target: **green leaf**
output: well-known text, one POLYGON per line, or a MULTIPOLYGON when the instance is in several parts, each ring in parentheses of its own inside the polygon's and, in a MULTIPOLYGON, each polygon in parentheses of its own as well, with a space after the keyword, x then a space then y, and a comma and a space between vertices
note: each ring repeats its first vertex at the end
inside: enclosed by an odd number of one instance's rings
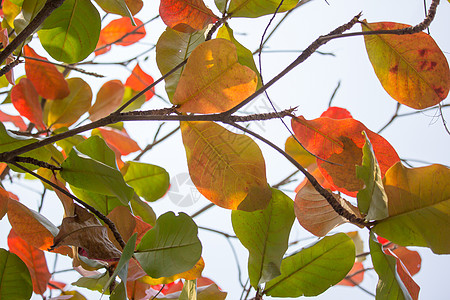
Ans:
POLYGON ((125 0, 95 0, 95 1, 101 8, 107 12, 120 15, 122 16, 129 17, 134 27, 136 25, 129 9, 126 4, 125 0))
POLYGON ((0 249, 0 299, 30 299, 32 295, 33 290, 31 276, 25 263, 15 254, 1 248, 0 249))
POLYGON ((390 168, 386 173, 383 181, 388 200, 389 218, 380 221, 373 228, 375 233, 401 246, 414 246, 429 247, 435 254, 450 254, 450 240, 448 236, 450 229, 450 168, 438 164, 417 168, 406 168, 399 162, 390 168))
POLYGON ((390 300, 413 299, 404 283, 397 272, 397 266, 396 258, 390 255, 387 255, 383 252, 382 245, 378 243, 373 233, 371 231, 369 240, 370 252, 374 268, 379 276, 379 280, 377 285, 376 296, 376 300, 390 300))
POLYGON ((258 285, 268 281, 280 275, 280 267, 282 259, 288 247, 289 234, 295 218, 294 212, 293 201, 279 190, 272 189, 272 198, 268 205, 265 209, 252 212, 238 211, 232 211, 232 222, 234 231, 241 242, 249 251, 248 271, 251 285, 256 288, 258 285))
POLYGON ((123 204, 127 204, 133 195, 134 194, 134 190, 126 184, 120 172, 104 164, 84 155, 75 149, 73 149, 69 154, 66 160, 63 162, 61 174, 62 178, 72 185, 79 188, 105 195, 117 197, 123 204))
MULTIPOLYGON (((3 124, 4 123, 0 123, 0 152, 6 152, 11 151, 30 144, 34 143, 38 141, 37 139, 30 138, 16 135, 6 130, 3 124)), ((51 154, 49 150, 43 147, 27 152, 19 156, 27 157, 31 157, 41 161, 47 162, 50 158, 51 154)), ((36 165, 20 163, 24 166, 29 169, 34 170, 38 168, 36 165)), ((10 165, 12 169, 19 172, 23 172, 22 170, 10 165)))
POLYGON ((162 197, 167 191, 169 187, 170 183, 170 179, 169 175, 166 170, 158 166, 145 163, 135 162, 130 161, 126 163, 128 164, 126 174, 124 175, 124 179, 126 183, 133 187, 136 193, 147 201, 151 202, 156 200, 162 197))
POLYGON ((88 111, 91 105, 92 95, 92 91, 88 83, 86 83, 82 78, 69 78, 67 82, 69 86, 70 93, 66 98, 51 101, 47 101, 44 109, 44 113, 47 119, 47 125, 51 126, 56 129, 63 127, 68 127, 77 121, 82 115, 88 111))
POLYGON ((184 283, 183 288, 180 295, 178 299, 181 300, 197 300, 197 287, 196 280, 186 280, 184 283))
POLYGON ((108 215, 115 207, 124 205, 117 197, 105 195, 85 190, 84 188, 78 188, 70 184, 70 188, 74 195, 95 208, 105 215, 108 215))
POLYGON ((283 259, 281 266, 281 275, 267 283, 265 287, 264 294, 276 297, 288 297, 315 296, 320 294, 343 279, 353 266, 355 259, 355 246, 351 239, 344 233, 339 233, 332 236, 328 236, 311 246, 289 257, 283 259))
POLYGON ((223 25, 218 31, 216 38, 222 38, 231 41, 236 47, 237 54, 238 58, 238 61, 240 64, 248 67, 256 73, 258 78, 258 83, 256 89, 258 89, 262 86, 262 82, 260 76, 260 75, 253 58, 253 53, 241 44, 234 38, 233 31, 227 24, 223 25))
MULTIPOLYGON (((254 18, 274 13, 281 2, 278 0, 231 0, 227 12, 234 17, 243 17, 254 18)), ((299 1, 297 0, 285 0, 277 12, 284 12, 291 9, 295 7, 299 1)))
POLYGON ((114 290, 111 294, 110 299, 111 300, 127 300, 126 289, 126 287, 124 281, 121 281, 114 290))
POLYGON ((141 217, 143 221, 151 225, 152 226, 154 226, 156 222, 156 215, 152 208, 145 202, 140 199, 137 195, 134 195, 130 201, 130 202, 132 209, 134 215, 141 217))
POLYGON ((92 158, 93 159, 105 164, 110 167, 116 169, 117 167, 116 163, 116 159, 114 151, 109 148, 106 143, 101 137, 97 136, 92 136, 77 145, 76 148, 78 150, 82 153, 92 158))
POLYGON ((118 275, 122 282, 126 282, 127 281, 128 273, 128 268, 129 262, 133 255, 135 248, 137 237, 137 232, 130 237, 130 238, 124 248, 120 259, 118 263, 116 268, 106 284, 103 289, 103 291, 107 290, 118 275))
MULTIPOLYGON (((92 276, 82 277, 80 278, 76 281, 71 284, 72 285, 86 288, 90 290, 102 292, 105 285, 108 282, 109 278, 108 272, 104 272, 106 273, 100 273, 92 276)), ((105 294, 109 294, 109 290, 105 290, 105 294)))
POLYGON ((383 186, 381 171, 373 150, 372 145, 365 132, 361 133, 365 136, 365 143, 363 147, 363 157, 361 166, 356 165, 356 176, 364 181, 365 185, 364 189, 360 190, 357 195, 358 207, 361 212, 367 215, 367 220, 380 220, 388 217, 388 199, 383 186))
POLYGON ((99 38, 101 27, 100 15, 94 5, 88 0, 65 0, 63 4, 58 8, 44 21, 42 29, 38 33, 39 39, 43 47, 54 59, 67 63, 76 63, 84 59, 95 50, 99 38))
MULTIPOLYGON (((156 61, 161 74, 165 74, 171 70, 180 63, 189 57, 192 51, 200 44, 205 41, 204 31, 200 31, 189 34, 174 30, 168 27, 161 35, 156 45, 156 61)), ((172 100, 178 83, 185 66, 183 66, 165 79, 165 88, 170 100, 172 100)))
POLYGON ((137 246, 135 256, 138 261, 146 273, 153 278, 167 277, 190 270, 198 261, 201 256, 202 247, 200 241, 197 236, 198 231, 198 227, 188 215, 181 213, 177 216, 172 212, 167 212, 158 218, 155 226, 145 234, 141 241, 137 246))

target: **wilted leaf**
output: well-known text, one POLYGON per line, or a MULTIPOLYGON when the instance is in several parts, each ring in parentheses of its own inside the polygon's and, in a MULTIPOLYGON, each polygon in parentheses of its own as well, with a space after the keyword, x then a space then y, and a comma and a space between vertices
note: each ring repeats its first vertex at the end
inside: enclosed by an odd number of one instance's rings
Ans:
POLYGON ((190 33, 201 30, 209 24, 216 22, 218 19, 210 9, 206 7, 202 0, 161 0, 160 5, 159 12, 162 19, 166 25, 175 30, 186 33, 190 33))
MULTIPOLYGON (((448 94, 450 86, 450 72, 448 63, 444 55, 432 37, 424 32, 406 35, 368 35, 364 36, 365 40, 366 49, 375 72, 383 87, 394 99, 400 103, 416 109, 423 109, 437 104, 446 98, 448 94)), ((363 31, 376 30, 391 30, 409 27, 409 25, 390 22, 368 23, 364 22, 361 24, 363 31)))
POLYGON ((168 190, 170 183, 170 177, 166 170, 158 166, 144 163, 129 161, 131 162, 127 162, 126 172, 124 178, 127 184, 134 188, 135 192, 141 197, 150 202, 154 201, 162 197, 168 190))
POLYGON ((8 203, 8 219, 15 232, 24 240, 31 245, 42 250, 48 250, 53 243, 53 239, 59 232, 58 228, 49 221, 43 216, 27 207, 19 202, 11 199, 8 203))
POLYGON ((121 174, 118 170, 90 158, 73 149, 61 166, 62 170, 60 173, 63 179, 65 180, 73 186, 97 193, 117 197, 123 204, 127 204, 133 195, 134 193, 133 189, 126 184, 121 174))
POLYGON ((0 298, 3 299, 30 299, 32 295, 33 290, 31 277, 27 267, 23 261, 15 254, 8 251, 0 248, 0 281, 1 279, 0 298))
POLYGON ((253 212, 233 211, 231 216, 234 231, 241 242, 249 251, 248 270, 251 285, 256 288, 261 284, 270 280, 280 275, 280 267, 282 259, 288 247, 288 240, 290 231, 295 218, 294 214, 293 201, 283 193, 275 189, 272 189, 272 198, 268 205, 264 210, 260 210, 253 212))
POLYGON ((45 110, 47 117, 47 124, 54 128, 68 127, 77 121, 82 115, 88 111, 91 105, 92 95, 92 91, 89 85, 81 78, 71 78, 67 80, 70 90, 70 94, 63 99, 56 101, 46 101, 45 110))
POLYGON ((106 229, 93 215, 83 208, 75 204, 75 215, 72 217, 67 217, 63 219, 58 235, 54 239, 53 249, 62 245, 76 246, 81 248, 86 251, 89 258, 104 260, 118 260, 122 253, 116 248, 108 238, 106 229))
MULTIPOLYGON (((131 75, 127 78, 125 85, 127 87, 129 87, 135 91, 139 91, 139 92, 144 89, 148 86, 152 84, 153 84, 154 80, 151 76, 144 72, 139 65, 138 63, 133 70, 131 75)), ((145 101, 147 101, 153 97, 154 93, 154 88, 153 88, 146 92, 145 93, 145 101)))
POLYGON ((412 299, 417 300, 420 288, 406 271, 401 263, 389 249, 385 250, 386 254, 383 252, 382 245, 377 242, 373 233, 371 233, 369 241, 371 256, 374 268, 379 277, 376 294, 376 299, 412 299))
POLYGON ((429 247, 436 254, 450 254, 450 240, 447 235, 450 230, 450 169, 438 164, 424 167, 408 169, 399 162, 389 169, 383 182, 385 190, 389 200, 388 204, 389 218, 380 221, 373 229, 379 235, 401 246, 416 246, 429 247))
POLYGON ((312 120, 307 120, 301 116, 292 120, 292 127, 296 136, 304 147, 321 159, 317 159, 318 167, 325 178, 335 189, 355 198, 357 193, 363 186, 363 181, 357 178, 355 165, 360 165, 362 160, 362 148, 365 143, 365 138, 361 133, 365 131, 373 146, 373 149, 381 170, 381 177, 395 163, 400 160, 394 149, 384 138, 368 129, 360 122, 352 118, 338 119, 323 117, 312 120), (335 164, 328 163, 322 160, 330 161, 335 164))
POLYGON ((125 88, 121 81, 117 80, 111 80, 102 85, 102 86, 97 94, 95 103, 89 110, 89 118, 91 121, 95 121, 109 115, 109 114, 117 109, 120 105, 122 101, 124 93, 125 88))
POLYGON ((185 146, 190 176, 193 182, 201 194, 216 205, 230 209, 237 209, 251 211, 265 208, 270 200, 271 196, 271 191, 267 185, 264 159, 258 145, 249 137, 245 135, 232 133, 219 125, 212 122, 181 122, 181 128, 184 146, 185 146))
POLYGON ((288 297, 315 296, 321 294, 330 287, 341 281, 352 267, 355 260, 355 248, 353 243, 349 237, 343 233, 339 233, 332 236, 325 237, 316 243, 287 258, 283 259, 281 266, 281 275, 267 283, 263 293, 270 296, 279 297, 288 297))
MULTIPOLYGON (((254 18, 270 14, 274 14, 281 2, 277 0, 231 0, 227 12, 234 17, 243 17, 254 18)), ((299 1, 297 0, 285 0, 281 6, 279 7, 278 12, 283 12, 291 9, 295 7, 299 1)))
POLYGON ((21 238, 11 228, 11 230, 8 236, 8 243, 9 251, 19 256, 22 261, 26 264, 31 276, 32 281, 33 285, 33 291, 37 294, 43 295, 47 288, 47 285, 51 276, 51 275, 48 269, 46 259, 43 251, 38 249, 31 245, 21 238))
POLYGON ((188 61, 179 81, 172 103, 181 106, 177 109, 181 112, 202 113, 219 113, 230 109, 244 100, 255 91, 257 83, 257 77, 254 71, 238 62, 238 58, 235 45, 230 41, 223 39, 215 39, 202 43, 196 47, 189 57, 188 61))
MULTIPOLYGON (((316 236, 324 236, 332 229, 340 225, 348 222, 348 220, 338 214, 323 196, 317 192, 311 184, 308 181, 298 192, 295 199, 295 214, 301 226, 316 236)), ((347 201, 336 194, 333 194, 336 200, 348 211, 360 217, 360 215, 357 208, 347 201)))
POLYGON ((39 95, 46 99, 61 99, 67 97, 70 93, 68 84, 63 75, 54 65, 50 64, 46 58, 38 55, 36 53, 32 48, 27 45, 24 48, 24 54, 29 57, 45 61, 45 62, 33 60, 34 59, 25 58, 25 69, 27 77, 33 84, 39 95))
POLYGON ((168 212, 158 217, 155 227, 148 231, 137 246, 135 256, 138 261, 147 274, 153 278, 168 277, 191 269, 200 259, 202 247, 197 235, 198 230, 197 226, 190 217, 181 212, 177 217, 173 212, 168 212))
MULTIPOLYGON (((202 31, 191 33, 184 33, 174 30, 168 27, 161 35, 156 45, 156 61, 161 74, 165 74, 167 73, 180 63, 184 61, 199 44, 205 41, 204 31, 202 31)), ((172 101, 178 83, 185 66, 183 66, 165 79, 165 88, 169 98, 172 101)))
POLYGON ((19 128, 20 131, 25 131, 27 127, 23 120, 20 116, 15 116, 7 114, 1 111, 0 112, 0 122, 12 122, 15 126, 19 128))
POLYGON ((84 59, 95 50, 99 37, 101 26, 100 16, 94 5, 88 0, 65 0, 62 5, 53 12, 50 16, 45 19, 42 29, 38 31, 39 40, 44 48, 54 59, 67 63, 76 63, 84 59))
POLYGON ((39 96, 32 83, 28 78, 22 78, 17 85, 13 86, 11 90, 11 101, 14 106, 21 116, 26 117, 28 120, 36 125, 38 129, 43 130, 46 128, 43 122, 43 114, 41 106, 39 100, 39 96))
POLYGON ((141 150, 137 142, 132 139, 124 128, 121 130, 109 127, 101 127, 93 130, 93 134, 99 133, 107 143, 119 151, 121 155, 127 155, 134 152, 141 150))
POLYGON ((364 189, 360 190, 357 195, 358 203, 358 207, 361 212, 367 215, 367 220, 379 220, 388 217, 388 200, 383 185, 381 171, 374 153, 373 150, 372 145, 364 131, 363 134, 366 140, 366 141, 363 147, 363 157, 361 166, 357 165, 356 168, 356 176, 364 181, 365 184, 364 189))

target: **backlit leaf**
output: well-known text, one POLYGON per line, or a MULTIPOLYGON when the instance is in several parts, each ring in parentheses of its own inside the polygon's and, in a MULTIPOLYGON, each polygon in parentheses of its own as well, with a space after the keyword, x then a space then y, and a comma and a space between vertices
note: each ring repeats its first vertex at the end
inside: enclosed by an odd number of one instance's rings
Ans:
POLYGON ((190 33, 201 30, 209 24, 216 22, 218 19, 210 9, 206 7, 202 0, 161 0, 159 11, 161 18, 168 27, 181 32, 190 33))
POLYGON ((55 128, 68 127, 77 121, 82 115, 88 111, 91 105, 92 95, 92 91, 89 85, 82 78, 71 78, 66 81, 69 83, 70 94, 63 99, 56 101, 46 101, 45 110, 47 117, 47 124, 55 128))
POLYGON ((0 186, 0 220, 4 217, 7 211, 9 198, 9 193, 0 186))
POLYGON ((371 131, 362 123, 352 118, 338 119, 323 117, 312 120, 306 120, 304 117, 300 116, 292 120, 292 127, 295 135, 306 149, 322 159, 317 159, 318 167, 325 178, 334 188, 350 196, 355 197, 358 191, 363 188, 363 181, 357 178, 355 165, 360 165, 362 160, 362 148, 365 143, 365 137, 361 134, 364 130, 372 143, 374 152, 379 164, 381 171, 381 177, 395 163, 400 160, 397 154, 391 145, 381 136, 371 131), (330 161, 335 164, 328 163, 322 160, 330 161))
POLYGON ((364 277, 364 267, 362 263, 360 262, 355 262, 354 266, 352 268, 347 275, 346 278, 339 282, 337 285, 350 286, 354 286, 359 284, 363 281, 364 277))
POLYGON ((102 85, 102 86, 97 94, 95 103, 93 105, 89 110, 89 120, 94 121, 107 116, 112 112, 116 110, 120 105, 122 101, 124 93, 125 88, 121 81, 117 80, 111 80, 102 85))
POLYGON ((6 0, 2 0, 2 10, 4 18, 4 19, 9 27, 14 28, 14 20, 16 17, 21 11, 21 7, 23 2, 18 4, 13 3, 17 1, 6 0))
POLYGON ((168 277, 191 269, 200 259, 202 248, 201 244, 197 236, 198 230, 197 226, 190 217, 181 212, 177 217, 173 212, 168 212, 158 217, 155 227, 148 231, 137 246, 135 256, 147 274, 153 278, 168 277))
POLYGON ((374 268, 379 277, 376 293, 376 299, 382 300, 387 299, 389 300, 411 299, 417 300, 420 288, 413 280, 401 263, 393 254, 389 249, 385 250, 386 254, 383 252, 382 245, 377 242, 373 233, 371 233, 369 241, 371 256, 374 268))
POLYGON ((169 175, 166 170, 158 166, 145 163, 135 162, 131 161, 127 163, 127 170, 124 176, 124 178, 127 184, 134 188, 135 192, 141 197, 150 202, 154 201, 162 197, 167 191, 169 187, 170 183, 170 179, 169 175))
POLYGON ((292 136, 289 136, 286 141, 285 144, 285 151, 291 156, 299 163, 305 168, 307 168, 316 163, 316 158, 305 150, 292 136))
POLYGON ((334 107, 332 106, 322 113, 320 117, 328 117, 334 119, 339 119, 352 118, 352 116, 349 111, 343 108, 339 107, 334 107))
POLYGON ((1 111, 0 112, 0 122, 4 123, 5 122, 12 122, 15 126, 19 128, 20 131, 25 131, 27 127, 27 126, 23 120, 20 116, 15 116, 7 114, 1 111))
POLYGON ((47 285, 51 276, 51 275, 48 269, 46 259, 43 251, 36 248, 29 244, 15 233, 12 228, 8 236, 8 243, 9 251, 19 256, 22 261, 26 264, 31 276, 32 281, 33 285, 33 291, 37 294, 43 295, 47 289, 47 285))
POLYGON ((204 113, 216 113, 223 112, 233 107, 241 102, 249 96, 255 91, 257 84, 257 77, 254 71, 247 67, 239 64, 235 45, 230 41, 223 39, 215 39, 203 43, 196 47, 190 56, 188 60, 179 82, 173 100, 173 104, 180 105, 179 112, 204 113))
MULTIPOLYGON (((70 93, 68 84, 61 72, 59 72, 55 66, 49 63, 25 58, 25 69, 27 77, 33 84, 39 95, 46 99, 61 99, 67 97, 70 93)), ((24 47, 24 54, 29 57, 45 61, 49 61, 44 57, 40 56, 28 45, 24 47)))
POLYGON ((0 248, 0 280, 1 284, 0 293, 0 299, 30 299, 32 295, 33 290, 31 277, 27 267, 23 261, 15 254, 8 251, 4 249, 0 248))
POLYGON ((416 246, 429 247, 436 254, 450 254, 450 239, 446 236, 450 229, 450 169, 438 164, 417 168, 406 168, 399 162, 389 169, 383 181, 385 190, 389 200, 388 202, 389 218, 380 221, 373 229, 379 235, 401 246, 416 246))
MULTIPOLYGON (((295 199, 295 214, 301 226, 316 236, 323 236, 325 235, 334 228, 340 225, 348 222, 348 220, 338 214, 323 196, 317 192, 311 184, 308 181, 298 192, 295 199)), ((333 194, 336 200, 348 211, 359 216, 360 215, 357 208, 347 201, 336 194, 333 194)))
MULTIPOLYGON (((450 87, 450 72, 448 63, 444 55, 432 37, 424 32, 406 35, 368 35, 364 36, 367 53, 377 76, 387 93, 400 103, 416 109, 423 109, 437 104, 447 97, 450 87)), ((362 27, 363 31, 375 30, 391 30, 409 27, 409 25, 390 22, 368 23, 362 22, 362 27)))
MULTIPOLYGON (((165 284, 167 285, 174 282, 180 278, 188 280, 193 280, 201 277, 201 274, 205 266, 205 264, 203 258, 200 258, 200 259, 190 270, 168 277, 153 278, 149 276, 145 276, 140 279, 141 282, 154 286, 165 284)), ((173 292, 174 289, 171 289, 170 292, 173 292)))
POLYGON ((110 213, 115 207, 119 206, 124 205, 117 197, 105 195, 89 191, 82 188, 77 188, 74 186, 70 186, 71 189, 74 195, 90 205, 91 205, 101 212, 102 214, 106 215, 110 213))
POLYGON ((143 221, 153 226, 156 224, 156 215, 152 208, 144 201, 142 201, 139 197, 135 195, 130 201, 130 204, 132 208, 134 215, 138 216, 138 217, 142 218, 143 221))
POLYGON ((101 22, 99 14, 94 5, 88 0, 66 0, 62 5, 53 12, 50 16, 45 19, 42 29, 38 31, 39 39, 43 47, 54 59, 67 63, 76 63, 84 59, 95 50, 99 37, 101 26, 101 22))
MULTIPOLYGON (((72 285, 86 288, 90 290, 96 291, 103 292, 103 288, 110 278, 107 271, 104 273, 98 273, 94 275, 86 276, 80 278, 76 281, 72 283, 72 285)), ((103 293, 108 294, 109 294, 109 290, 107 290, 103 293)))
POLYGON ((108 237, 106 228, 96 219, 94 215, 90 213, 85 209, 75 204, 75 215, 71 217, 65 217, 62 222, 59 233, 54 239, 54 243, 51 248, 55 248, 64 245, 79 247, 86 251, 89 258, 107 260, 114 260, 119 259, 121 253, 111 242, 108 237))
POLYGON ((97 193, 117 197, 123 204, 127 204, 134 193, 133 189, 126 184, 121 174, 118 170, 90 158, 73 149, 69 154, 67 158, 62 165, 61 177, 73 186, 97 193))
MULTIPOLYGON (((280 3, 280 1, 276 0, 231 0, 227 12, 234 17, 243 17, 254 18, 270 14, 274 14, 276 10, 280 3)), ((299 1, 297 0, 285 0, 277 12, 283 12, 291 9, 295 7, 299 1)))
POLYGON ((400 259, 402 263, 406 268, 410 274, 412 276, 416 274, 420 271, 421 267, 421 262, 422 260, 420 254, 416 251, 409 250, 408 248, 400 246, 396 247, 392 251, 398 259, 400 259))
MULTIPOLYGON (((121 235, 124 241, 127 242, 133 234, 135 230, 136 225, 136 221, 134 217, 131 213, 129 208, 125 206, 116 206, 107 216, 115 225, 117 229, 121 235)), ((109 238, 118 249, 122 248, 119 243, 116 241, 112 232, 108 227, 107 229, 109 238)))
POLYGON ((183 285, 183 288, 178 299, 181 300, 196 300, 197 298, 197 288, 196 281, 194 280, 186 280, 183 285))
POLYGON ((101 8, 107 12, 127 17, 132 18, 131 12, 130 11, 125 0, 95 0, 95 1, 101 8))
POLYGON ((16 109, 20 114, 22 116, 28 119, 28 120, 36 125, 38 129, 43 130, 46 128, 43 122, 43 114, 39 99, 39 96, 33 84, 30 80, 26 78, 22 78, 19 83, 12 87, 11 92, 11 101, 16 109))
POLYGON ((366 140, 366 141, 363 147, 363 157, 361 166, 357 165, 356 168, 356 176, 364 181, 365 184, 364 189, 360 190, 357 195, 358 203, 358 207, 361 212, 367 215, 367 220, 379 220, 388 217, 388 209, 387 205, 388 199, 383 186, 381 172, 370 141, 364 131, 363 134, 366 140))
MULTIPOLYGON (((9 42, 8 30, 6 29, 1 29, 1 25, 0 27, 0 40, 2 44, 3 48, 7 48, 5 47, 8 46, 9 42)), ((14 73, 14 69, 12 69, 6 73, 5 76, 7 80, 5 87, 9 84, 8 83, 13 85, 15 84, 14 73)), ((5 62, 6 66, 14 61, 14 58, 11 53, 6 59, 5 62)))
POLYGON ((116 169, 115 156, 114 152, 110 149, 102 138, 94 135, 89 138, 83 141, 76 146, 76 149, 85 155, 114 169, 116 169))
MULTIPOLYGON (((202 31, 191 33, 184 33, 174 30, 169 27, 161 34, 156 45, 156 61, 161 74, 166 74, 176 66, 187 58, 188 58, 192 51, 201 43, 205 41, 204 31, 202 31)), ((169 98, 172 101, 178 83, 185 66, 183 66, 165 79, 165 88, 169 98)))
POLYGON ((135 15, 142 9, 143 5, 143 0, 125 0, 125 2, 130 11, 133 16, 135 15))
POLYGON ((120 130, 109 127, 101 127, 93 130, 93 134, 99 133, 103 138, 106 142, 106 143, 119 151, 121 155, 127 155, 134 152, 142 150, 137 143, 137 142, 132 139, 128 134, 124 128, 120 130))
POLYGON ((355 248, 351 239, 345 233, 339 233, 332 236, 325 237, 316 243, 287 258, 283 259, 281 266, 281 275, 267 283, 263 293, 270 296, 279 297, 288 297, 315 296, 320 294, 343 279, 348 272, 352 268, 355 258, 355 248))
POLYGON ((59 232, 58 228, 43 216, 27 207, 19 202, 11 199, 8 203, 8 211, 7 215, 10 223, 15 232, 24 240, 29 244, 41 250, 48 250, 53 243, 53 239, 59 232))
POLYGON ((251 286, 255 287, 280 275, 280 267, 282 259, 288 247, 288 240, 290 231, 295 218, 292 200, 279 190, 272 189, 272 198, 268 205, 265 209, 252 212, 236 211, 232 211, 232 222, 234 231, 241 242, 249 251, 248 269, 251 286))
POLYGON ((232 133, 221 126, 212 122, 181 122, 181 129, 183 141, 185 147, 190 176, 200 193, 213 203, 224 208, 251 211, 265 208, 270 200, 272 193, 267 184, 264 158, 257 144, 249 137, 245 135, 232 133))
MULTIPOLYGON (((127 87, 129 87, 135 91, 139 91, 139 92, 154 82, 153 78, 142 70, 138 63, 133 70, 131 75, 127 78, 125 85, 127 87)), ((153 97, 154 93, 154 88, 153 88, 146 92, 145 93, 145 101, 149 100, 153 97)))

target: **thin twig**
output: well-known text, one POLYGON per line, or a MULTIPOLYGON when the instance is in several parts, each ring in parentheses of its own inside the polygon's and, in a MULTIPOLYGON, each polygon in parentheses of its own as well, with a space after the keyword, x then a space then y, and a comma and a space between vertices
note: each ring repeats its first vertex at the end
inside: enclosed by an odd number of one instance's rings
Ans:
POLYGON ((341 84, 341 80, 339 80, 338 83, 331 96, 328 104, 328 107, 331 107, 332 103, 333 100, 336 94, 339 89, 341 84))
POLYGON ((192 218, 194 218, 206 211, 215 206, 215 204, 213 203, 211 203, 207 205, 198 211, 192 214, 191 217, 192 218))
MULTIPOLYGON (((139 161, 142 157, 143 155, 149 151, 155 146, 162 142, 177 132, 180 128, 180 126, 177 126, 177 127, 160 139, 159 140, 155 140, 150 144, 145 147, 133 160, 135 161, 139 161)), ((155 137, 156 139, 156 134, 155 137)))
POLYGON ((93 72, 89 72, 79 68, 73 66, 68 64, 56 63, 58 62, 53 62, 43 59, 33 57, 22 55, 23 58, 36 61, 50 64, 61 67, 71 70, 79 72, 83 74, 84 74, 100 78, 102 78, 106 76, 93 72))
POLYGON ((277 189, 281 186, 285 185, 291 182, 292 182, 291 178, 296 175, 299 171, 298 169, 296 170, 285 178, 276 184, 272 186, 273 188, 277 189))

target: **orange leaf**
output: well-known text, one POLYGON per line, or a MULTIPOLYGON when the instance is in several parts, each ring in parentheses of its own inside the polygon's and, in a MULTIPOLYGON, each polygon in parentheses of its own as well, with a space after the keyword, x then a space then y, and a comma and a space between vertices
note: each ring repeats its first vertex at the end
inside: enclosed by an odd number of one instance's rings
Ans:
POLYGON ((38 93, 30 80, 26 78, 22 78, 18 84, 14 86, 11 90, 11 99, 12 103, 21 116, 25 117, 31 122, 35 124, 39 129, 44 130, 45 126, 43 122, 43 114, 39 99, 38 93))
POLYGON ((383 176, 388 169, 400 159, 394 149, 384 138, 368 129, 360 122, 352 118, 340 119, 332 119, 327 117, 323 117, 312 120, 307 120, 301 116, 292 120, 292 127, 296 136, 306 149, 322 159, 317 159, 318 167, 327 181, 336 189, 350 196, 355 197, 359 189, 363 187, 363 181, 357 178, 355 165, 361 165, 362 161, 362 148, 365 142, 362 132, 365 131, 371 142, 383 176), (338 164, 332 164, 322 161, 327 160, 338 164))
POLYGON ((98 131, 103 138, 107 144, 112 146, 114 146, 110 148, 117 149, 121 155, 127 155, 134 152, 141 150, 139 146, 128 134, 125 129, 119 130, 109 127, 98 128, 98 131))
MULTIPOLYGON (((340 225, 348 222, 349 221, 335 212, 335 211, 323 196, 319 194, 308 181, 299 191, 296 196, 294 208, 297 219, 301 225, 304 228, 316 236, 324 236, 331 230, 340 225)), ((360 214, 357 208, 350 204, 349 202, 335 194, 333 194, 335 198, 346 210, 351 212, 360 217, 360 214)))
POLYGON ((320 117, 326 117, 334 119, 339 119, 352 118, 352 116, 349 111, 343 108, 337 107, 329 107, 327 110, 322 113, 320 117))
POLYGON ((208 24, 215 23, 218 19, 210 9, 206 7, 202 0, 161 0, 159 11, 161 18, 166 25, 175 30, 186 33, 191 33, 202 29, 208 25, 208 24))
MULTIPOLYGON (((8 202, 8 218, 12 227, 17 234, 28 243, 33 246, 42 250, 47 250, 53 243, 54 234, 56 235, 58 229, 52 233, 50 229, 37 220, 36 217, 42 217, 35 212, 29 209, 24 205, 17 201, 11 201, 8 202)), ((49 223, 45 218, 44 220, 49 223)))
POLYGON ((111 80, 102 85, 102 86, 97 94, 96 101, 93 106, 89 110, 89 118, 91 121, 95 121, 108 115, 121 105, 124 94, 125 88, 120 80, 111 80))
POLYGON ((194 265, 194 267, 187 271, 168 277, 153 278, 149 276, 144 276, 146 277, 141 278, 142 281, 153 286, 153 285, 164 284, 172 283, 173 282, 180 278, 188 280, 193 280, 200 277, 205 265, 203 258, 201 257, 199 261, 194 265))
POLYGON ((139 244, 140 241, 147 231, 151 229, 152 227, 151 225, 145 222, 138 217, 136 216, 134 216, 136 222, 136 226, 133 233, 137 233, 137 238, 136 245, 139 244))
MULTIPOLYGON (((131 75, 127 78, 125 85, 125 86, 129 87, 135 91, 140 91, 142 90, 153 83, 154 81, 152 77, 146 73, 140 68, 139 64, 137 64, 133 70, 131 75)), ((154 88, 153 88, 145 93, 146 101, 147 101, 153 97, 154 93, 154 88)))
POLYGON ((246 66, 239 64, 235 45, 230 41, 223 39, 214 39, 201 44, 194 49, 189 57, 186 65, 180 79, 172 101, 173 104, 180 105, 179 112, 204 113, 218 113, 223 112, 233 107, 241 102, 256 90, 257 82, 257 76, 253 70, 246 66))
POLYGON ((32 48, 27 45, 24 48, 24 54, 29 57, 41 60, 41 61, 25 58, 25 69, 27 77, 33 84, 39 95, 46 99, 62 99, 69 95, 69 86, 62 73, 58 71, 56 67, 48 62, 47 58, 37 55, 36 53, 32 48))
POLYGON ((421 267, 421 258, 418 252, 416 251, 412 251, 408 249, 405 247, 400 246, 392 250, 396 256, 400 259, 403 264, 412 276, 416 274, 420 271, 421 267))
MULTIPOLYGON (((107 216, 115 225, 117 229, 126 243, 133 234, 136 226, 136 221, 134 217, 131 213, 128 207, 124 206, 116 206, 107 216)), ((121 247, 115 239, 113 234, 111 230, 107 226, 109 240, 110 239, 113 243, 119 250, 121 247)))
POLYGON ((3 218, 6 213, 8 208, 9 194, 8 192, 1 187, 0 188, 0 220, 3 218))
POLYGON ((27 127, 23 120, 20 116, 13 116, 0 111, 0 122, 11 122, 22 131, 25 131, 27 127))
MULTIPOLYGON (((400 103, 416 109, 423 109, 437 104, 447 97, 450 87, 450 72, 448 63, 444 55, 431 36, 423 32, 410 35, 368 35, 364 36, 367 53, 377 76, 387 93, 400 103)), ((363 31, 374 30, 387 30, 400 29, 409 27, 409 25, 390 22, 380 22, 378 23, 362 23, 363 31)))
MULTIPOLYGON (((62 203, 64 208, 65 216, 73 216, 74 214, 75 205, 73 199, 65 194, 63 193, 59 190, 55 188, 54 190, 58 197, 62 203)), ((67 191, 68 191, 63 183, 57 179, 55 175, 53 174, 50 180, 61 188, 67 191)))
POLYGON ((9 250, 19 256, 21 259, 27 266, 31 276, 33 284, 33 290, 35 293, 43 295, 47 288, 47 285, 50 279, 51 275, 48 269, 45 257, 44 252, 34 247, 29 244, 15 233, 12 228, 8 236, 8 244, 9 250))
POLYGON ((364 268, 363 264, 360 262, 355 262, 354 266, 352 268, 344 279, 336 285, 353 286, 360 284, 363 281, 364 277, 364 272, 362 271, 364 268))
POLYGON ((271 191, 268 186, 266 180, 265 161, 257 144, 249 137, 245 135, 232 133, 221 126, 212 122, 181 122, 181 127, 183 142, 185 146, 190 176, 193 182, 201 194, 216 205, 229 209, 237 209, 251 211, 265 208, 271 198, 271 191))
POLYGON ((387 254, 392 256, 396 258, 396 271, 402 282, 405 286, 412 298, 412 299, 417 300, 420 289, 416 282, 412 279, 411 275, 405 267, 401 261, 396 255, 396 254, 389 249, 385 249, 384 252, 387 254))

